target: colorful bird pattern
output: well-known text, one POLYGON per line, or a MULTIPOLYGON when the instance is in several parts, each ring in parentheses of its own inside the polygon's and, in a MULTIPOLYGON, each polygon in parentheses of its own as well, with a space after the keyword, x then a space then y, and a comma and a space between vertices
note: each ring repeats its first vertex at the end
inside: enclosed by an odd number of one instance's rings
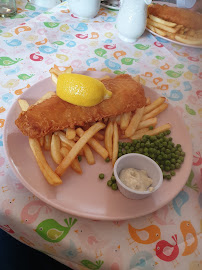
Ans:
POLYGON ((152 254, 147 251, 143 250, 143 251, 138 252, 134 255, 132 257, 130 260, 130 264, 129 269, 131 270, 135 269, 140 270, 151 270, 155 269, 155 267, 157 263, 154 261, 153 254, 152 254))
POLYGON ((36 231, 41 237, 47 241, 55 243, 60 241, 68 234, 70 230, 74 225, 77 221, 77 219, 74 219, 72 222, 72 218, 69 218, 69 222, 67 219, 64 219, 65 224, 66 222, 67 227, 64 226, 59 224, 56 220, 52 219, 48 219, 43 221, 37 226, 36 231))
POLYGON ((182 254, 182 256, 186 256, 191 254, 197 249, 198 243, 198 239, 196 231, 191 222, 192 221, 182 221, 180 225, 180 229, 183 236, 185 246, 184 250, 182 254), (189 240, 191 240, 191 244, 190 245, 189 240))
MULTIPOLYGON (((202 230, 202 222, 200 217, 202 185, 201 176, 201 166, 202 162, 200 145, 201 139, 201 124, 202 112, 201 101, 202 97, 201 82, 202 77, 201 66, 202 55, 200 50, 177 45, 163 39, 155 37, 147 33, 134 45, 129 45, 118 40, 115 25, 117 12, 102 8, 98 16, 91 21, 87 20, 80 20, 71 14, 67 1, 47 13, 45 8, 36 6, 30 2, 25 5, 23 0, 18 0, 18 15, 11 19, 5 19, 1 21, 0 30, 0 52, 1 86, 3 93, 0 98, 0 113, 1 117, 0 138, 0 227, 21 241, 35 248, 41 247, 41 251, 46 252, 64 260, 64 264, 68 265, 73 269, 85 269, 118 270, 129 270, 129 264, 131 259, 131 269, 149 269, 202 270, 202 263, 199 252, 202 250, 200 234, 202 230), (141 84, 157 89, 156 90, 159 94, 167 97, 172 104, 185 120, 192 137, 193 147, 193 163, 192 172, 188 181, 182 192, 166 208, 158 210, 152 217, 152 224, 160 228, 161 237, 168 240, 170 236, 177 234, 180 251, 177 257, 179 264, 174 267, 171 263, 162 260, 151 250, 160 242, 160 238, 149 244, 144 244, 145 238, 140 236, 150 235, 145 231, 135 231, 140 238, 135 239, 144 242, 139 243, 129 238, 128 221, 117 223, 88 221, 79 218, 74 228, 78 228, 80 224, 90 224, 91 230, 88 245, 94 248, 97 242, 101 241, 105 244, 101 250, 100 264, 94 252, 89 251, 88 256, 85 248, 81 253, 79 237, 73 230, 69 230, 68 237, 64 237, 67 230, 67 224, 62 220, 66 219, 66 214, 54 210, 46 214, 46 206, 30 207, 24 217, 28 215, 28 223, 21 223, 21 213, 28 203, 25 197, 33 196, 19 181, 13 174, 7 163, 3 149, 3 132, 5 119, 11 105, 20 95, 41 78, 50 76, 48 70, 55 64, 64 68, 72 64, 75 70, 95 70, 118 74, 128 73, 134 76, 141 73, 141 84), (111 242, 107 239, 118 239, 121 247, 116 253, 111 246, 111 242), (180 225, 190 213, 193 228, 180 225), (42 222, 47 240, 39 233, 33 230, 42 222), (14 200, 9 208, 5 200, 14 200), (53 226, 51 228, 46 224, 45 220, 55 220, 48 223, 53 226), (198 244, 196 248, 196 235, 198 239, 198 244), (28 235, 22 234, 25 229, 28 235), (114 257, 118 253, 123 256, 114 257), (62 251, 67 250, 66 256, 62 251), (11 218, 15 215, 15 221, 11 218), (8 215, 4 214, 4 209, 8 215)), ((148 216, 129 221, 132 227, 140 229, 146 228, 150 225, 148 216)))
POLYGON ((146 245, 151 244, 155 242, 161 238, 161 233, 160 228, 156 225, 151 225, 147 227, 141 229, 137 229, 132 226, 129 223, 128 225, 128 230, 130 235, 134 242, 141 243, 139 244, 144 244, 146 245), (146 238, 145 236, 146 233, 146 238), (142 236, 143 234, 143 238, 142 236))
POLYGON ((170 262, 174 260, 178 257, 179 253, 179 249, 177 241, 177 235, 172 236, 173 241, 174 239, 175 245, 173 245, 168 242, 164 240, 159 241, 156 245, 155 250, 157 256, 162 260, 168 262, 170 262), (168 252, 168 256, 167 254, 168 252))

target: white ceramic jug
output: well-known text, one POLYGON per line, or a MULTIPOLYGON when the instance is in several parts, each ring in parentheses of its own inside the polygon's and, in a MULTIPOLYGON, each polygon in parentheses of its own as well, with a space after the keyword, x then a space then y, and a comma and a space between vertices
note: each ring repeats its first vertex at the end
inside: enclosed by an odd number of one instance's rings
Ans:
POLYGON ((69 3, 70 11, 77 16, 81 18, 94 18, 97 14, 100 8, 100 4, 101 0, 70 0, 69 3))
POLYGON ((122 0, 121 3, 121 7, 118 14, 117 19, 116 25, 118 32, 119 38, 126 42, 135 43, 140 36, 144 33, 146 25, 147 15, 147 5, 151 4, 152 0, 122 0))

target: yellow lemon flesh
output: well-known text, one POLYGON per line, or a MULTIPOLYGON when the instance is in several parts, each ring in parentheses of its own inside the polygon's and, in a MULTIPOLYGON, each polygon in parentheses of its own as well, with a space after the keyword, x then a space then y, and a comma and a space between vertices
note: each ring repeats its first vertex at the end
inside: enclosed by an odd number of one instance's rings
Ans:
POLYGON ((97 105, 98 104, 104 100, 110 98, 112 94, 112 92, 107 90, 102 82, 94 78, 88 76, 77 74, 62 74, 58 76, 56 94, 62 99, 70 103, 75 105, 88 107, 97 105))

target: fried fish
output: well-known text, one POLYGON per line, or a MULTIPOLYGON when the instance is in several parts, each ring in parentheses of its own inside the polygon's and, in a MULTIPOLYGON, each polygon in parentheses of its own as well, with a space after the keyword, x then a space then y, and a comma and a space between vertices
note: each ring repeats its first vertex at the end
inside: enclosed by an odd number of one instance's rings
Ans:
POLYGON ((49 133, 64 129, 69 127, 72 128, 76 126, 84 126, 89 123, 100 121, 105 118, 116 116, 126 112, 135 111, 135 109, 145 106, 146 100, 143 87, 129 75, 123 74, 117 76, 114 78, 106 79, 102 81, 107 89, 112 92, 112 98, 103 101, 97 105, 92 107, 82 107, 71 104, 61 99, 56 95, 53 96, 36 105, 30 106, 28 110, 20 113, 19 117, 16 119, 15 123, 22 133, 32 138, 39 138, 44 136, 49 133))

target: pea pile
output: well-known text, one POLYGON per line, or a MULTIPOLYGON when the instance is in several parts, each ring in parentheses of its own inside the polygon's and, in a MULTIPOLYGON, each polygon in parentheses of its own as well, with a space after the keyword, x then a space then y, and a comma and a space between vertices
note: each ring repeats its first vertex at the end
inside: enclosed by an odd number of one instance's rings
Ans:
POLYGON ((184 160, 185 155, 180 144, 175 145, 172 141, 172 137, 165 137, 171 133, 170 129, 166 131, 161 133, 155 136, 143 135, 142 139, 136 140, 131 141, 133 142, 119 142, 119 146, 118 157, 130 153, 137 153, 142 154, 151 158, 159 165, 163 173, 164 179, 170 180, 175 174, 175 170, 180 168, 184 160))

